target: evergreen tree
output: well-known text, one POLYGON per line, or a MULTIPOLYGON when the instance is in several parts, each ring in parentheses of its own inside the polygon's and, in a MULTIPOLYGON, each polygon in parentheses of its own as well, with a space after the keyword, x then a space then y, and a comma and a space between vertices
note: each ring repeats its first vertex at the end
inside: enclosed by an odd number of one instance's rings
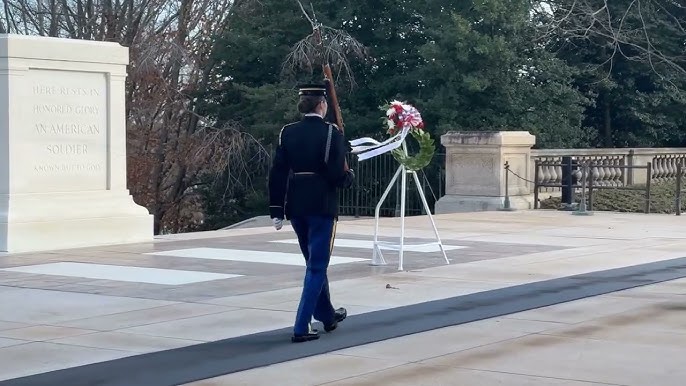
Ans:
POLYGON ((642 147, 683 145, 686 137, 686 121, 682 112, 686 107, 686 59, 684 55, 686 38, 686 8, 673 0, 615 0, 602 6, 590 0, 555 0, 550 2, 553 12, 542 17, 543 25, 547 29, 547 42, 560 58, 579 69, 574 81, 577 86, 595 97, 595 103, 585 111, 585 123, 594 128, 596 135, 594 142, 597 146, 612 147, 636 146, 642 147))
POLYGON ((581 126, 583 108, 590 102, 570 83, 575 70, 534 42, 535 32, 530 16, 530 5, 527 1, 507 0, 465 2, 447 12, 435 15, 430 26, 431 39, 422 49, 427 62, 423 72, 426 110, 439 125, 440 131, 453 130, 526 130, 537 136, 537 145, 544 147, 578 147, 588 145, 588 136, 581 126))

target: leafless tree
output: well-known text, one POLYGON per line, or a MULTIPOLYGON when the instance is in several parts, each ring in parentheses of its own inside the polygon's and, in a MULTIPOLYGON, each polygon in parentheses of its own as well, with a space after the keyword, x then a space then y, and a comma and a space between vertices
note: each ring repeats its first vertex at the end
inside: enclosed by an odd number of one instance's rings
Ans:
POLYGON ((155 233, 177 232, 192 229, 203 221, 202 201, 198 193, 198 185, 208 180, 207 175, 223 175, 228 169, 231 177, 240 175, 242 183, 250 183, 248 167, 258 161, 264 163, 267 156, 259 144, 236 127, 217 127, 214 122, 198 114, 199 96, 222 80, 216 73, 217 63, 212 54, 216 49, 216 38, 228 30, 231 13, 253 0, 2 0, 3 8, 0 18, 1 32, 117 42, 130 48, 130 63, 127 84, 127 138, 129 187, 136 201, 145 206, 155 215, 155 233))
POLYGON ((683 77, 686 73, 686 7, 680 0, 547 0, 536 7, 536 14, 542 28, 541 41, 545 43, 555 41, 565 45, 577 45, 590 43, 602 48, 607 52, 600 65, 610 73, 616 60, 620 58, 647 63, 655 74, 668 80, 673 76, 683 77))
POLYGON ((309 23, 312 29, 312 33, 303 38, 295 44, 284 62, 283 71, 289 74, 298 70, 307 70, 311 73, 320 69, 324 66, 329 66, 336 70, 336 81, 340 80, 341 75, 349 83, 350 87, 356 86, 350 66, 350 58, 365 60, 369 56, 367 48, 348 33, 341 29, 337 29, 324 25, 318 21, 314 9, 308 12, 300 0, 295 0, 305 18, 309 23))
POLYGON ((587 69, 598 88, 597 104, 603 113, 603 123, 600 133, 606 147, 614 146, 612 112, 616 107, 611 96, 614 85, 618 63, 630 61, 640 63, 646 67, 645 73, 670 92, 675 101, 686 97, 686 90, 683 79, 686 75, 686 5, 680 0, 546 0, 537 8, 534 16, 541 30, 540 43, 572 53, 590 53, 580 60, 579 67, 587 69))

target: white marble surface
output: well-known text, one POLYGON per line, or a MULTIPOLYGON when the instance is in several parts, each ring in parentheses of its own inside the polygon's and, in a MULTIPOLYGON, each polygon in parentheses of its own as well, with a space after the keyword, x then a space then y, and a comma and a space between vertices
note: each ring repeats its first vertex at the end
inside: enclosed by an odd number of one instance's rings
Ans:
POLYGON ((119 332, 200 341, 211 341, 223 339, 292 326, 295 320, 295 311, 278 311, 254 309, 240 309, 226 312, 192 317, 124 329, 119 332))
POLYGON ((189 384, 195 386, 251 386, 264 385, 295 386, 318 385, 349 377, 371 373, 384 369, 393 368, 405 362, 380 358, 365 358, 325 354, 302 361, 289 362, 285 365, 280 364, 235 374, 233 376, 201 381, 189 384))
MULTIPOLYGON (((640 385, 681 385, 686 374, 677 364, 683 357, 683 298, 686 280, 679 280, 460 326, 419 334, 232 375, 198 383, 206 385, 340 384, 365 385, 561 385, 578 386, 605 383, 640 385), (667 358, 661 373, 659 358, 667 358)), ((189 344, 292 326, 301 289, 298 283, 271 290, 228 296, 223 292, 244 279, 219 281, 219 290, 210 286, 213 282, 203 282, 157 292, 152 284, 109 281, 101 286, 113 286, 126 294, 127 288, 151 288, 156 295, 197 288, 199 292, 184 292, 193 295, 213 295, 200 300, 164 301, 68 292, 99 286, 97 279, 59 283, 59 277, 2 272, 0 278, 19 275, 0 286, 0 367, 11 377, 189 344), (60 290, 44 290, 10 287, 16 285, 39 285, 50 279, 60 290), (44 355, 56 356, 55 364, 44 361, 44 355)), ((683 217, 599 213, 584 219, 563 212, 530 212, 461 214, 436 216, 441 236, 460 246, 460 240, 484 237, 496 242, 502 240, 571 246, 568 250, 528 253, 402 272, 367 275, 330 282, 334 305, 347 307, 351 315, 579 273, 681 257, 686 248, 686 234, 673 231, 683 225, 683 217), (634 239, 640 226, 651 229, 647 236, 634 239), (564 228, 573 229, 575 237, 565 237, 564 228)), ((275 229, 260 228, 194 234, 165 238, 165 243, 100 247, 68 254, 50 253, 47 261, 69 261, 74 258, 113 259, 119 254, 122 265, 168 263, 164 255, 143 255, 148 252, 205 247, 212 238, 220 238, 221 246, 248 235, 272 236, 275 229)), ((357 238, 369 237, 373 229, 373 219, 339 223, 337 232, 357 238)), ((408 232, 432 239, 432 231, 426 231, 427 217, 407 218, 408 232)), ((176 258, 174 264, 223 267, 224 260, 176 258)), ((381 230, 388 235, 398 235, 400 223, 395 219, 383 219, 381 230)), ((275 265, 255 264, 265 271, 276 271, 275 265)), ((26 265, 9 256, 10 265, 26 265)), ((344 322, 336 333, 346 333, 344 322)))
POLYGON ((484 386, 511 385, 515 386, 548 385, 582 386, 586 385, 681 386, 686 373, 682 360, 686 355, 682 296, 671 294, 676 284, 682 285, 686 279, 649 286, 657 297, 644 299, 639 288, 543 308, 509 316, 470 323, 350 348, 316 356, 237 373, 188 384, 194 386, 267 385, 277 383, 311 385, 389 385, 404 386, 427 385, 479 385, 484 386), (352 360, 359 360, 372 366, 364 371, 340 365, 352 360), (283 377, 285 373, 299 376, 283 377))
POLYGON ((145 283, 167 285, 179 285, 240 277, 243 275, 191 271, 123 266, 66 262, 60 262, 0 269, 0 271, 29 273, 33 274, 50 275, 119 281, 139 283, 145 283))
MULTIPOLYGON (((336 238, 333 245, 337 248, 358 248, 373 249, 373 238, 365 240, 336 238)), ((429 253, 438 252, 441 250, 439 246, 434 244, 428 245, 414 245, 411 243, 406 243, 404 246, 404 250, 410 252, 418 252, 429 253)), ((443 249, 447 251, 467 248, 466 246, 450 245, 443 244, 443 249)), ((271 241, 275 243, 292 244, 297 246, 298 240, 296 239, 289 239, 285 240, 281 240, 271 241)), ((381 244, 379 249, 386 250, 397 250, 397 248, 391 248, 385 245, 381 244)))
MULTIPOLYGON (((291 253, 264 251, 246 250, 215 248, 189 248, 185 249, 172 250, 148 253, 149 255, 170 256, 200 259, 204 259, 246 262, 300 266, 305 266, 305 262, 301 253, 291 253)), ((335 256, 335 255, 330 258, 330 266, 344 264, 369 261, 369 259, 335 256)))
POLYGON ((198 344, 203 342, 193 340, 169 338, 119 332, 98 332, 96 333, 86 334, 58 339, 52 340, 53 343, 112 350, 120 350, 138 353, 144 353, 167 350, 198 344))
POLYGON ((44 341, 70 337, 98 332, 93 330, 88 330, 73 328, 52 326, 48 325, 38 325, 29 327, 0 331, 0 337, 7 338, 24 340, 25 341, 44 341))
POLYGON ((34 342, 3 348, 0 352, 0 380, 12 379, 33 374, 57 370, 68 367, 72 367, 134 355, 136 352, 128 351, 102 349, 45 342, 34 342))
POLYGON ((79 318, 58 323, 62 326, 103 331, 110 331, 172 321, 213 314, 221 313, 237 309, 238 308, 216 305, 192 303, 175 303, 161 306, 123 312, 105 313, 99 315, 83 318, 79 318))
POLYGON ((14 339, 0 338, 0 348, 2 348, 19 345, 29 343, 29 341, 20 340, 14 339))
POLYGON ((60 322, 91 317, 108 314, 127 312, 172 304, 173 302, 154 300, 117 297, 67 292, 32 289, 18 289, 17 291, 5 292, 0 292, 0 319, 4 322, 13 322, 34 325, 43 324, 54 325, 60 322))

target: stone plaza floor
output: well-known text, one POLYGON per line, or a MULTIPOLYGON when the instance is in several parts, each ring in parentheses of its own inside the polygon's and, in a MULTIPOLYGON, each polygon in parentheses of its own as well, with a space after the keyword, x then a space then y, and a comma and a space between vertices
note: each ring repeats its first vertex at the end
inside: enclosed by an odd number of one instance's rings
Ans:
MULTIPOLYGON (((682 385, 686 370, 686 233, 682 216, 600 213, 584 217, 556 211, 518 211, 451 214, 434 216, 451 264, 447 266, 436 248, 412 248, 405 253, 405 271, 397 271, 397 252, 384 251, 388 266, 370 266, 374 219, 340 221, 329 276, 334 305, 348 308, 349 317, 338 329, 313 342, 294 345, 289 340, 305 267, 292 229, 248 228, 157 237, 153 243, 119 245, 35 253, 0 255, 0 385, 197 385, 661 385, 682 385)), ((433 233, 427 216, 406 218, 407 242, 432 241, 433 233)), ((381 219, 381 238, 392 242, 400 233, 399 219, 381 219)))

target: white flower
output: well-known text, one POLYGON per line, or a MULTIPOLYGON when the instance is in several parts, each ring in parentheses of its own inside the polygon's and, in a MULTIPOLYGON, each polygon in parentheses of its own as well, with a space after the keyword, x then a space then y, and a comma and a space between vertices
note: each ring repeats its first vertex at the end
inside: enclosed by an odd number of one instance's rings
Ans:
POLYGON ((395 111, 392 107, 387 110, 386 114, 388 117, 392 117, 395 113, 395 111))
POLYGON ((393 129, 395 127, 395 123, 391 120, 387 120, 387 124, 389 128, 389 129, 393 129))

